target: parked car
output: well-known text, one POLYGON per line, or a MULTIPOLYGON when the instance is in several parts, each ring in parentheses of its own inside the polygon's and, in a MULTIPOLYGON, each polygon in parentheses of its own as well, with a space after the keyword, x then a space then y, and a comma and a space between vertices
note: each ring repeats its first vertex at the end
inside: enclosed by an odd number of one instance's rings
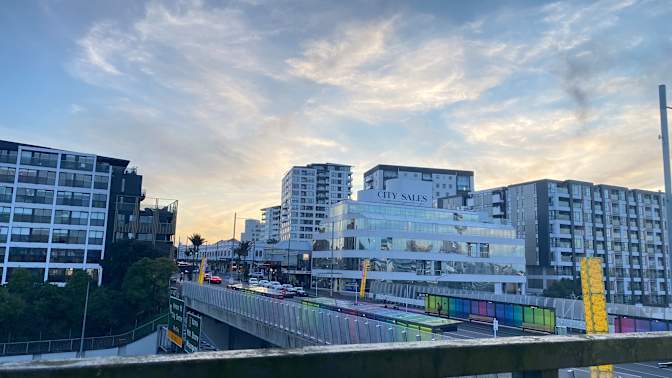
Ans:
POLYGON ((260 279, 264 277, 263 273, 259 272, 253 272, 249 274, 250 277, 254 277, 258 279, 260 279))
POLYGON ((249 285, 253 286, 257 286, 259 284, 259 280, 257 278, 251 277, 253 278, 249 278, 248 283, 249 285))
POLYGON ((222 281, 221 277, 217 276, 212 276, 209 278, 209 282, 212 284, 221 284, 222 282, 222 281))
POLYGON ((258 282, 259 286, 265 287, 269 287, 270 283, 268 280, 261 280, 258 282))
POLYGON ((288 284, 282 284, 282 287, 287 290, 290 290, 293 286, 294 285, 288 284))
POLYGON ((275 284, 271 283, 270 286, 271 289, 279 291, 284 291, 284 289, 282 285, 278 283, 279 284, 275 284))
POLYGON ((277 281, 270 281, 270 284, 273 285, 280 285, 281 287, 281 283, 277 281))

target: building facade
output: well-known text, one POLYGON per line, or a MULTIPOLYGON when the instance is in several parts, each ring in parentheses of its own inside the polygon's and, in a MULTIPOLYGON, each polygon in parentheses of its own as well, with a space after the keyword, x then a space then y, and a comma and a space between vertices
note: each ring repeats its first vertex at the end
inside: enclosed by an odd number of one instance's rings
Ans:
POLYGON ((429 168, 391 165, 378 165, 365 172, 364 177, 364 190, 374 189, 381 190, 385 190, 389 179, 397 179, 428 182, 432 184, 432 198, 434 202, 440 198, 466 194, 474 190, 474 175, 472 171, 467 171, 448 169, 429 168))
POLYGON ((264 229, 264 233, 263 240, 266 241, 276 241, 276 242, 280 240, 280 229, 281 207, 280 205, 261 209, 262 215, 262 222, 264 229))
POLYGON ((322 164, 310 164, 306 166, 295 166, 288 171, 282 181, 281 211, 280 218, 280 240, 292 239, 305 240, 312 240, 315 232, 322 222, 328 216, 329 206, 336 203, 350 198, 352 188, 351 167, 347 165, 328 163, 322 164))
POLYGON ((0 141, 0 259, 3 284, 9 281, 14 270, 23 267, 41 280, 63 284, 76 269, 85 269, 100 283, 102 279, 101 261, 104 257, 109 221, 109 199, 113 194, 110 183, 122 176, 129 162, 124 160, 5 141, 0 141))
MULTIPOLYGON (((562 181, 550 180, 540 180, 508 186, 502 199, 505 203, 506 218, 516 229, 519 236, 525 238, 528 281, 528 292, 540 294, 554 282, 563 278, 579 279, 580 258, 585 257, 602 257, 608 301, 616 303, 656 305, 661 306, 669 304, 669 259, 665 228, 665 202, 663 193, 571 180, 562 181)), ((502 192, 499 188, 491 192, 492 200, 483 202, 483 209, 501 213, 501 202, 493 200, 495 193, 502 192)))
POLYGON ((359 192, 357 201, 347 200, 332 206, 330 215, 315 238, 312 257, 312 276, 322 286, 334 285, 336 290, 356 288, 361 281, 363 261, 368 260, 367 283, 372 280, 433 283, 458 288, 496 292, 525 293, 525 270, 524 241, 515 238, 515 231, 511 226, 492 222, 473 212, 432 208, 431 198, 432 182, 413 190, 414 185, 402 184, 395 181, 389 181, 385 190, 372 189, 359 192))
POLYGON ((241 234, 241 241, 245 242, 245 241, 258 243, 261 242, 265 242, 264 238, 265 236, 265 225, 258 220, 254 219, 246 219, 244 223, 244 230, 241 234))

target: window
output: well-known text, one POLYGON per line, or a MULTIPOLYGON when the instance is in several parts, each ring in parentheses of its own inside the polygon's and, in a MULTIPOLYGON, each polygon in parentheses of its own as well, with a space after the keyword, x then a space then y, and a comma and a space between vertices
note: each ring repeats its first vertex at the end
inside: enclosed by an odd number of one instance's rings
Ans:
POLYGON ((86 240, 86 230, 53 230, 52 239, 52 243, 65 244, 85 244, 86 240))
POLYGON ((101 173, 108 173, 111 167, 109 163, 101 162, 97 162, 96 165, 96 172, 101 173))
POLYGON ((28 165, 45 167, 56 168, 57 164, 57 159, 58 155, 54 153, 49 153, 33 151, 22 151, 21 156, 20 163, 23 165, 28 165))
POLYGON ((66 249, 52 248, 50 255, 50 262, 55 263, 84 263, 84 249, 66 249))
POLYGON ((0 243, 6 243, 8 239, 8 232, 9 228, 7 227, 0 227, 0 243))
POLYGON ((56 172, 44 170, 32 169, 26 169, 22 168, 19 171, 18 183, 25 183, 45 185, 55 185, 56 172))
POLYGON ((61 157, 61 169, 66 169, 88 171, 92 171, 94 164, 94 157, 77 155, 69 154, 63 154, 61 157))
POLYGON ((46 262, 47 252, 47 248, 39 248, 17 247, 11 247, 9 253, 8 261, 13 262, 46 262))
POLYGON ((106 176, 102 176, 96 175, 94 179, 94 188, 97 189, 108 189, 108 177, 106 176))
POLYGON ((51 223, 51 209, 40 209, 24 208, 18 207, 14 209, 14 214, 13 218, 14 222, 41 223, 51 223))
POLYGON ((0 207, 0 222, 4 223, 8 223, 9 222, 11 209, 10 207, 0 207))
POLYGON ((107 195, 105 194, 93 194, 93 196, 92 207, 99 208, 105 208, 107 205, 107 195))
POLYGON ((61 172, 59 176, 59 186, 65 186, 83 188, 91 188, 92 176, 87 174, 71 173, 65 172, 61 172))
POLYGON ((101 251, 99 250, 88 250, 87 252, 86 263, 89 264, 95 264, 100 263, 101 259, 101 251))
POLYGON ((55 224, 83 225, 88 225, 88 212, 77 211, 61 210, 57 210, 55 217, 55 224))
POLYGON ((16 164, 17 158, 17 151, 9 150, 0 150, 0 163, 3 163, 16 164))
MULTIPOLYGON (((12 201, 13 188, 11 187, 4 186, 0 186, 0 203, 11 203, 12 201)), ((0 166, 0 170, 2 169, 0 166)))
POLYGON ((89 193, 81 193, 75 192, 59 191, 57 194, 57 205, 76 206, 89 207, 90 197, 89 193))
POLYGON ((90 225, 93 226, 105 226, 105 213, 97 212, 92 212, 91 214, 90 221, 90 225))
POLYGON ((14 169, 16 168, 4 167, 0 167, 0 182, 9 183, 14 183, 16 170, 14 169))
POLYGON ((98 245, 102 245, 103 243, 103 232, 101 231, 89 231, 89 237, 88 242, 89 244, 98 245))
POLYGON ((49 240, 49 229, 32 228, 24 227, 12 227, 12 233, 11 240, 14 242, 24 242, 43 243, 47 243, 49 240))
POLYGON ((53 200, 54 192, 51 190, 38 189, 24 188, 17 188, 16 202, 24 203, 47 204, 52 204, 53 200))

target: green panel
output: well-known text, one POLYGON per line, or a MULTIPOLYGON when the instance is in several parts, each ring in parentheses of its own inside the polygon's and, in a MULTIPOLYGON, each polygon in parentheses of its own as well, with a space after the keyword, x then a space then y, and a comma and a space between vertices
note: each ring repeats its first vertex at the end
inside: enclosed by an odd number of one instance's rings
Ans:
POLYGON ((449 316, 453 317, 457 316, 457 310, 458 312, 457 306, 456 299, 454 298, 449 298, 449 316))
POLYGON ((449 298, 447 297, 441 297, 442 310, 440 314, 447 315, 449 314, 449 298))
POLYGON ((519 327, 522 325, 523 321, 523 306, 514 304, 513 307, 514 324, 519 327))
POLYGON ((555 314, 553 310, 549 309, 544 309, 544 324, 549 327, 550 331, 555 329, 555 314))
POLYGON ((534 311, 534 323, 540 325, 544 325, 544 316, 543 309, 539 308, 535 308, 534 311))
POLYGON ((534 312, 532 307, 528 306, 524 306, 523 309, 523 322, 526 323, 534 323, 534 312))

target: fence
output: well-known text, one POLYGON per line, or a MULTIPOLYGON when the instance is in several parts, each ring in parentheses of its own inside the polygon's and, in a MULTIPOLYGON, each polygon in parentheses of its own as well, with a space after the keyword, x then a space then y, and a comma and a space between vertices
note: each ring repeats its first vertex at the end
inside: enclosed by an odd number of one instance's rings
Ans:
MULTIPOLYGON (((20 342, 4 343, 0 344, 0 356, 4 356, 53 353, 72 352, 78 352, 80 347, 81 338, 73 338, 69 339, 64 339, 20 342)), ((167 324, 168 314, 162 314, 157 318, 130 331, 117 335, 84 338, 84 350, 96 350, 113 348, 123 346, 147 336, 156 331, 160 325, 167 324)))
POLYGON ((431 333, 405 326, 349 315, 334 311, 304 305, 296 302, 274 299, 232 290, 185 283, 182 287, 182 295, 192 300, 220 308, 237 315, 251 319, 279 329, 318 345, 354 344, 371 343, 425 341, 432 341, 450 339, 447 335, 431 333))

